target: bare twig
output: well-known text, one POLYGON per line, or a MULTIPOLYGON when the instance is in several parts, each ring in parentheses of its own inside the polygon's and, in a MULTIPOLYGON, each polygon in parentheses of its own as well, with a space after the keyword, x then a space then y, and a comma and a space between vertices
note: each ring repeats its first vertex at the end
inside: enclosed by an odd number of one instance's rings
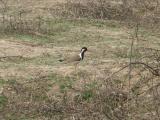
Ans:
POLYGON ((130 63, 127 65, 121 68, 117 71, 113 73, 108 77, 105 79, 107 80, 114 76, 116 74, 120 72, 131 65, 137 65, 135 64, 144 65, 153 75, 158 76, 160 76, 160 70, 158 69, 154 69, 154 68, 150 66, 145 63, 141 62, 134 62, 130 63))

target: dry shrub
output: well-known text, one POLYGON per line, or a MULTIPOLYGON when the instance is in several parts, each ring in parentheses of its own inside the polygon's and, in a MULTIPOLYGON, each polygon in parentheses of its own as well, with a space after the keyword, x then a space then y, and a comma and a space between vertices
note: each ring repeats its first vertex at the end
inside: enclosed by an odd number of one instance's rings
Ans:
POLYGON ((47 23, 48 19, 63 18, 77 19, 78 18, 99 19, 103 19, 116 20, 125 21, 125 23, 130 22, 137 22, 150 27, 151 26, 155 26, 155 24, 157 28, 160 20, 160 15, 159 17, 160 10, 159 1, 157 0, 135 0, 137 1, 131 0, 117 0, 113 1, 107 0, 109 1, 103 0, 91 0, 83 1, 85 0, 79 1, 67 0, 66 2, 54 4, 53 5, 37 8, 26 8, 21 5, 23 2, 18 6, 11 6, 9 3, 10 0, 5 1, 1 0, 0 3, 0 12, 1 16, 0 21, 1 21, 0 26, 2 29, 0 30, 13 32, 14 31, 23 32, 27 32, 31 33, 38 32, 43 33, 50 32, 52 29, 49 28, 50 26, 41 27, 43 26, 47 23))
POLYGON ((56 15, 69 18, 83 18, 100 19, 114 19, 116 20, 123 19, 123 12, 121 8, 121 5, 117 4, 114 4, 114 5, 104 0, 97 0, 95 1, 89 0, 85 1, 81 1, 77 2, 73 1, 69 1, 63 4, 57 4, 55 8, 54 5, 50 10, 50 11, 54 17, 56 15))
POLYGON ((133 0, 118 0, 114 1, 98 0, 77 1, 74 1, 70 0, 65 3, 61 4, 54 5, 51 9, 50 7, 49 12, 54 16, 60 16, 70 18, 86 18, 101 19, 105 19, 124 20, 129 20, 133 22, 137 21, 138 20, 139 22, 154 23, 156 24, 159 23, 159 17, 160 10, 159 1, 157 0, 144 0, 146 1, 140 0, 135 1, 133 0))

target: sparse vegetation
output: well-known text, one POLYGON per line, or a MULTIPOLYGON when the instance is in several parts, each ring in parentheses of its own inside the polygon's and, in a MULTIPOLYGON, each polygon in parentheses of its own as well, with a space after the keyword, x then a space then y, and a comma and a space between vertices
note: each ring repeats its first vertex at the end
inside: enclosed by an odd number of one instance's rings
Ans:
POLYGON ((139 0, 134 1, 132 0, 82 0, 78 1, 66 0, 51 1, 53 0, 40 1, 36 0, 32 1, 19 0, 21 1, 5 0, 0 0, 0 90, 0 119, 9 120, 19 120, 23 119, 32 120, 46 120, 50 119, 55 120, 80 120, 78 119, 95 120, 101 119, 108 120, 159 120, 160 116, 160 98, 159 94, 160 90, 160 51, 159 16, 160 11, 159 0, 147 0, 143 1, 139 0), (83 46, 88 47, 88 51, 84 60, 75 69, 73 64, 58 63, 58 59, 65 54, 71 54, 77 52, 83 46))

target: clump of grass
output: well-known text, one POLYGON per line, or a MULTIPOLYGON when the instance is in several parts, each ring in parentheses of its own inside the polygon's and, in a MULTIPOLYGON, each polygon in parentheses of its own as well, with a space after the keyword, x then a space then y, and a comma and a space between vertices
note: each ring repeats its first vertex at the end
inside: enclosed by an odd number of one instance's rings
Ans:
POLYGON ((63 92, 67 90, 68 89, 72 89, 73 85, 73 82, 71 78, 66 78, 62 80, 59 82, 59 87, 61 92, 63 92))
POLYGON ((0 111, 3 110, 3 109, 7 103, 7 97, 3 95, 0 94, 0 111))
POLYGON ((96 82, 91 82, 93 83, 89 83, 84 85, 84 89, 81 94, 82 102, 84 100, 85 101, 89 101, 94 98, 95 94, 95 91, 98 85, 96 82))
POLYGON ((82 94, 81 97, 82 95, 82 100, 88 101, 93 98, 94 94, 92 90, 86 90, 81 93, 82 94))
POLYGON ((3 78, 0 78, 0 87, 2 87, 6 82, 3 78))

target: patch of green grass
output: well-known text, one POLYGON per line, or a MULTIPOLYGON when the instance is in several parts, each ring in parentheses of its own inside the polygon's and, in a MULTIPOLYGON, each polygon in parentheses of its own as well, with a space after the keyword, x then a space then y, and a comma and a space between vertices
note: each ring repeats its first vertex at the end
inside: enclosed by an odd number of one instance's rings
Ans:
POLYGON ((98 86, 97 82, 93 82, 91 83, 85 84, 84 86, 84 90, 81 94, 82 100, 88 101, 92 99, 94 96, 95 95, 94 90, 96 90, 97 86, 98 86))
POLYGON ((14 77, 11 77, 13 78, 9 78, 7 81, 7 85, 8 84, 12 86, 17 84, 18 83, 16 79, 18 78, 14 77))
POLYGON ((60 78, 58 82, 57 80, 57 83, 59 86, 61 92, 65 92, 67 89, 71 89, 74 83, 74 79, 69 77, 64 77, 66 78, 60 78))
POLYGON ((48 75, 46 79, 50 81, 51 81, 51 82, 48 87, 50 88, 48 89, 52 88, 53 83, 54 85, 58 85, 60 89, 60 92, 63 92, 67 90, 67 89, 71 89, 74 83, 75 79, 74 77, 70 77, 68 76, 64 77, 56 74, 52 74, 48 75))
POLYGON ((0 112, 2 108, 3 110, 3 108, 7 103, 7 98, 5 96, 1 95, 0 96, 0 112))
POLYGON ((0 78, 0 87, 2 87, 6 82, 4 79, 0 78))
POLYGON ((92 97, 93 99, 94 94, 92 90, 86 90, 81 93, 82 94, 81 97, 82 95, 82 100, 89 101, 92 97))
POLYGON ((63 92, 68 89, 71 89, 72 87, 72 82, 64 82, 60 83, 59 87, 60 85, 60 91, 63 92))

